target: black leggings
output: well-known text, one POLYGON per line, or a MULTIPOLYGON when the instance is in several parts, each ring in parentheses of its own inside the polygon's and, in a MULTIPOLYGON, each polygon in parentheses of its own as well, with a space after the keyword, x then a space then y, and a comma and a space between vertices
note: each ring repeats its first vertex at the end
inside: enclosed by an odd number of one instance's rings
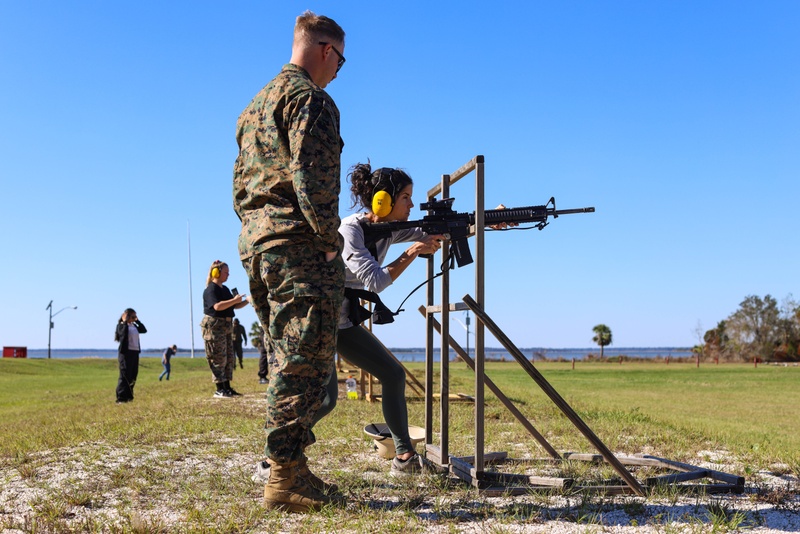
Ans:
MULTIPOLYGON (((391 431, 397 455, 414 451, 408 432, 408 414, 405 396, 405 370, 392 356, 371 332, 360 326, 355 326, 339 330, 336 348, 339 355, 350 363, 362 369, 378 379, 382 386, 381 404, 385 422, 391 431)), ((314 425, 334 409, 338 395, 338 382, 335 366, 326 384, 326 398, 314 418, 314 425)))

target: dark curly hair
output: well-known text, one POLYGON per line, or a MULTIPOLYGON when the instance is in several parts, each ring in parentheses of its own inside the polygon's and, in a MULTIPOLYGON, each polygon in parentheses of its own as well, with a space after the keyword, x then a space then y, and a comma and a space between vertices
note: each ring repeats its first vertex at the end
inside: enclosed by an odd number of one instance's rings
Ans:
POLYGON ((352 203, 350 210, 358 206, 371 211, 373 195, 380 191, 388 191, 394 199, 404 187, 414 184, 411 178, 404 170, 391 168, 380 168, 373 171, 369 161, 365 164, 357 163, 350 168, 347 177, 351 184, 351 197, 352 203))

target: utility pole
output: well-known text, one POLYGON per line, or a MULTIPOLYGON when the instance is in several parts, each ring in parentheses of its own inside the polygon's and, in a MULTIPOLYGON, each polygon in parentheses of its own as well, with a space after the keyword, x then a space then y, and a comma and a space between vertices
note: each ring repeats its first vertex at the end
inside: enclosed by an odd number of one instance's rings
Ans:
POLYGON ((49 310, 49 318, 48 341, 48 359, 52 358, 51 357, 51 335, 53 327, 54 327, 53 318, 54 317, 63 311, 67 309, 77 309, 77 306, 68 306, 63 308, 55 313, 54 314, 52 310, 52 306, 53 300, 51 300, 47 307, 45 308, 49 310))
POLYGON ((188 251, 188 272, 189 286, 190 308, 190 321, 191 343, 191 358, 194 358, 195 347, 194 344, 194 331, 193 308, 193 297, 192 280, 191 257, 191 248, 190 227, 188 219, 187 221, 187 229, 188 251))

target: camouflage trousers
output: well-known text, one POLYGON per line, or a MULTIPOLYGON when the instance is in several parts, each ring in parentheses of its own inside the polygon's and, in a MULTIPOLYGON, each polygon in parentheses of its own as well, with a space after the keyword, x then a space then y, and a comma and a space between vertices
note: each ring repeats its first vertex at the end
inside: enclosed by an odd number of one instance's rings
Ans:
POLYGON ((205 345, 206 357, 213 376, 213 383, 221 383, 232 380, 235 358, 232 335, 232 318, 217 318, 205 315, 200 324, 205 345))
POLYGON ((344 275, 344 263, 340 256, 330 262, 326 262, 322 253, 311 250, 307 245, 288 245, 275 248, 242 261, 250 281, 251 300, 268 337, 274 356, 271 361, 267 391, 266 436, 265 452, 267 457, 278 463, 287 463, 300 458, 306 448, 316 441, 311 429, 316 412, 321 407, 326 394, 325 384, 333 369, 340 307, 343 299, 344 275))

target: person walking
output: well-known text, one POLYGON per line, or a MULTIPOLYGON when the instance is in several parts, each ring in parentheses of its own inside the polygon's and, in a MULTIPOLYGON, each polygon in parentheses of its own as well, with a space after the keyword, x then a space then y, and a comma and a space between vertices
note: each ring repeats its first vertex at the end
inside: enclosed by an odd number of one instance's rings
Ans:
POLYGON ((267 393, 265 454, 271 467, 263 501, 266 508, 305 512, 343 501, 332 493, 337 489, 309 471, 305 450, 316 441, 309 424, 325 398, 325 383, 333 369, 339 307, 343 298, 344 275, 339 230, 340 155, 344 144, 340 136, 339 109, 325 90, 344 64, 345 33, 333 19, 307 11, 296 19, 290 62, 250 102, 238 119, 236 136, 239 152, 234 165, 233 182, 234 208, 243 225, 239 239, 240 258, 250 281, 251 300, 275 354, 274 372, 270 372, 267 393))
POLYGON ((114 340, 119 342, 118 355, 119 376, 116 391, 116 404, 131 402, 134 398, 134 387, 138 376, 139 364, 139 356, 141 351, 140 334, 146 333, 147 329, 138 319, 136 311, 131 308, 127 308, 117 323, 114 340))
POLYGON ((224 283, 229 278, 229 268, 227 264, 218 260, 211 264, 207 278, 207 286, 203 293, 204 316, 200 324, 205 345, 206 357, 212 372, 212 379, 216 386, 214 398, 229 398, 242 395, 234 390, 230 384, 235 364, 232 323, 234 315, 234 310, 245 306, 249 303, 242 294, 233 295, 224 283))
POLYGON ((259 371, 258 369, 259 385, 269 384, 267 378, 269 374, 270 357, 271 351, 268 345, 269 341, 267 336, 263 334, 260 340, 261 342, 258 347, 259 355, 259 371))
MULTIPOLYGON (((247 345, 247 337, 245 329, 240 323, 238 319, 233 319, 233 326, 234 348, 235 356, 238 358, 240 369, 243 369, 243 343, 247 345)), ((234 368, 235 366, 235 360, 234 362, 234 368)))
POLYGON ((177 347, 178 346, 174 345, 167 348, 162 355, 162 365, 164 369, 159 378, 160 382, 164 376, 166 376, 166 380, 170 380, 171 362, 171 357, 176 354, 177 347))

